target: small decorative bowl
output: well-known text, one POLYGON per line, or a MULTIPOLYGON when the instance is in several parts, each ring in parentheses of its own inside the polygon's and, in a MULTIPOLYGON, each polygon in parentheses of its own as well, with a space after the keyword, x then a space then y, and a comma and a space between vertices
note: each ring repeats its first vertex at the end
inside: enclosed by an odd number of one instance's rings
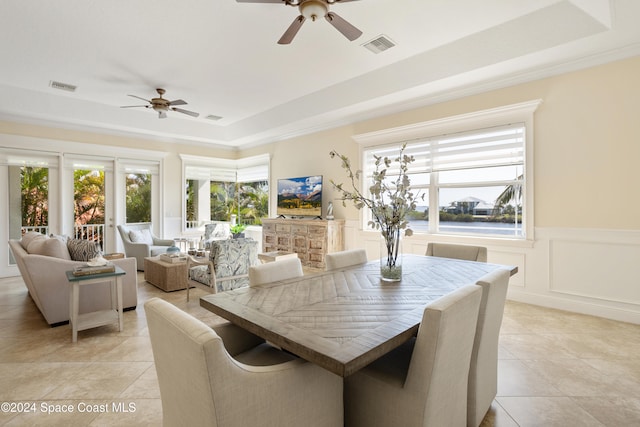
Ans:
POLYGON ((167 254, 176 254, 180 253, 180 248, 174 245, 170 246, 169 246, 166 251, 167 254))

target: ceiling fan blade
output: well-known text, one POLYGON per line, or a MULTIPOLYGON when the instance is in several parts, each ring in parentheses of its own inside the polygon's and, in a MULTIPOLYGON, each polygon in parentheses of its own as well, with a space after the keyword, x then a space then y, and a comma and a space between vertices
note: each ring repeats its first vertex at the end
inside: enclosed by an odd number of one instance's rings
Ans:
POLYGON ((282 45, 291 43, 297 33, 306 19, 303 15, 298 15, 282 36, 277 43, 282 45))
POLYGON ((199 115, 199 113, 194 112, 186 110, 179 108, 171 107, 171 110, 178 112, 194 117, 198 117, 199 115))
POLYGON ((129 94, 128 96, 136 98, 144 101, 150 103, 151 101, 135 95, 131 95, 129 94))
POLYGON ((148 108, 148 105, 131 105, 129 106, 122 106, 119 108, 132 108, 143 107, 148 108))
POLYGON ((358 38, 362 33, 361 31, 338 15, 333 12, 328 12, 325 16, 328 22, 344 35, 347 38, 352 41, 358 38))
POLYGON ((178 105, 187 105, 187 102, 181 99, 177 99, 179 100, 170 101, 169 104, 169 105, 173 106, 178 105))
POLYGON ((163 119, 167 117, 166 112, 164 111, 159 111, 158 114, 160 119, 163 119))

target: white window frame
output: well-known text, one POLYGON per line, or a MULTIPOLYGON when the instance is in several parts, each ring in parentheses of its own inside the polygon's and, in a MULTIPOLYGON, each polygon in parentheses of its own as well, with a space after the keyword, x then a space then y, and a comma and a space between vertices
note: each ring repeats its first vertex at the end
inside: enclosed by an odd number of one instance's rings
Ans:
POLYGON ((186 228, 186 188, 184 184, 188 178, 187 168, 191 168, 197 173, 201 173, 201 179, 225 181, 230 182, 246 182, 266 176, 265 180, 270 181, 270 155, 266 154, 238 159, 227 159, 180 154, 182 165, 182 207, 181 211, 182 221, 182 233, 194 231, 186 228))
MULTIPOLYGON (((365 153, 372 148, 393 144, 400 146, 403 142, 420 139, 431 138, 441 135, 464 132, 506 125, 512 123, 525 123, 524 181, 522 209, 524 237, 483 235, 482 238, 502 240, 534 241, 534 171, 533 164, 534 142, 534 113, 542 101, 538 99, 521 103, 438 119, 405 126, 387 129, 353 136, 354 141, 360 145, 360 154, 361 164, 365 166, 365 153)), ((437 206, 437 195, 430 191, 429 207, 437 206)), ((361 212, 362 216, 361 220, 362 228, 366 229, 368 212, 361 212)), ((477 234, 473 233, 455 235, 462 238, 469 237, 477 238, 477 234)), ((361 191, 368 192, 367 183, 363 181, 361 191)), ((434 209, 430 209, 431 218, 436 215, 434 209)), ((442 232, 437 232, 438 235, 446 235, 442 232)))

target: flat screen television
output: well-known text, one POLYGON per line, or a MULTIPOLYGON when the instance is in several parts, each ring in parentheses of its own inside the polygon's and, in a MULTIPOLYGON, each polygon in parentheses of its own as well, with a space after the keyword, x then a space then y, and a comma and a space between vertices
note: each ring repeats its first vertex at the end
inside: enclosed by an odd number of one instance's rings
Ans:
POLYGON ((277 203, 277 215, 292 216, 322 216, 322 175, 316 175, 293 178, 278 179, 277 192, 278 190, 277 203))

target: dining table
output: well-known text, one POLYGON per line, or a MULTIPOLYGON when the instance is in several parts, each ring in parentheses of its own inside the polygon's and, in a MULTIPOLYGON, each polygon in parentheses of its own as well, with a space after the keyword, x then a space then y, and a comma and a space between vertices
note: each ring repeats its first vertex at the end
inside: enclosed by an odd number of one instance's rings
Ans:
POLYGON ((335 270, 311 273, 297 278, 231 290, 201 297, 199 305, 280 348, 343 377, 350 375, 415 336, 421 321, 424 310, 429 303, 465 285, 473 284, 487 274, 497 269, 508 269, 513 277, 518 267, 429 256, 404 254, 402 261, 402 279, 394 283, 381 280, 379 260, 335 270))

